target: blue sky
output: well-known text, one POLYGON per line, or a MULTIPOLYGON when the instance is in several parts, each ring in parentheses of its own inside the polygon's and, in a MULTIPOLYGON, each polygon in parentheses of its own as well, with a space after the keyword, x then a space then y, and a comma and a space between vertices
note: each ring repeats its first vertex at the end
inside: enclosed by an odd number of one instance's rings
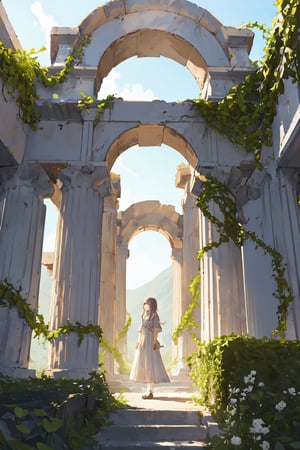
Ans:
MULTIPOLYGON (((109 94, 116 94, 126 100, 153 100, 177 101, 198 97, 199 91, 193 78, 186 69, 174 62, 165 58, 131 58, 113 69, 104 82, 99 94, 102 98, 109 94)), ((175 206, 177 211, 181 213, 181 202, 182 190, 175 188, 175 175, 178 164, 185 162, 182 156, 169 147, 163 146, 158 148, 154 147, 129 149, 118 158, 112 171, 121 174, 122 194, 120 202, 120 209, 124 210, 131 204, 139 201, 152 199, 175 206)), ((91 0, 80 1, 68 0, 1 0, 23 48, 28 50, 32 48, 38 49, 45 45, 49 48, 51 26, 77 26, 92 10, 106 2, 91 0)), ((135 288, 150 280, 171 264, 171 249, 166 239, 159 233, 147 231, 136 236, 130 243, 130 257, 127 264, 127 287, 135 288)), ((237 27, 244 23, 257 21, 270 26, 276 10, 272 0, 254 0, 250 1, 234 0, 199 0, 193 2, 209 11, 224 25, 237 27)), ((57 214, 55 208, 47 201, 47 216, 44 245, 44 249, 50 252, 54 247, 54 239, 57 214)), ((251 55, 251 59, 258 59, 263 54, 263 40, 256 34, 251 55)), ((49 51, 39 54, 40 64, 48 66, 50 62, 49 51)))

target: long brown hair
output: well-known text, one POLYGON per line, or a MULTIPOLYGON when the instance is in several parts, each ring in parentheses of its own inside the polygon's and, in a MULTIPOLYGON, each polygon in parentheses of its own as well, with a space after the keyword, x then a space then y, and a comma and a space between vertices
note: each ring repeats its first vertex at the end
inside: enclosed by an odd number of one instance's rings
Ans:
MULTIPOLYGON (((150 319, 155 313, 158 317, 158 319, 160 323, 160 319, 157 311, 158 307, 157 304, 157 300, 153 297, 148 297, 144 302, 144 304, 148 304, 150 308, 150 319)), ((143 314, 142 312, 142 316, 143 318, 143 314)))

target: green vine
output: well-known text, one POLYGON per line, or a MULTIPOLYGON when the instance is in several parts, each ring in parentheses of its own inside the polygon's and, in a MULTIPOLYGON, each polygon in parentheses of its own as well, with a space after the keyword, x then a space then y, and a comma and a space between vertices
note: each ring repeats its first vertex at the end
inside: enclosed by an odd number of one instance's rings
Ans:
POLYGON ((272 143, 272 125, 275 115, 279 96, 284 93, 284 80, 289 78, 295 83, 300 81, 300 43, 298 37, 298 31, 300 27, 300 15, 299 0, 277 0, 278 16, 274 19, 272 32, 256 22, 247 26, 261 29, 266 40, 265 55, 262 61, 256 63, 256 69, 241 83, 232 87, 227 96, 219 102, 206 101, 200 98, 194 101, 194 106, 205 119, 211 128, 226 136, 233 143, 243 148, 250 153, 254 153, 257 164, 260 165, 262 150, 263 146, 271 147, 272 143))
POLYGON ((41 66, 37 60, 38 53, 46 49, 43 48, 38 51, 31 49, 30 51, 20 50, 14 51, 10 48, 6 48, 1 40, 0 43, 0 76, 2 80, 2 94, 5 101, 7 101, 6 94, 10 95, 15 101, 19 109, 18 115, 20 119, 34 130, 36 130, 40 117, 35 110, 35 103, 39 98, 37 91, 36 83, 40 82, 44 87, 48 88, 65 81, 67 77, 72 71, 74 67, 82 62, 83 51, 90 41, 90 37, 86 37, 80 47, 69 54, 66 59, 64 68, 60 70, 57 74, 50 76, 48 68, 41 66))
MULTIPOLYGON (((208 219, 216 226, 216 230, 218 234, 218 240, 212 241, 197 252, 199 262, 207 252, 219 247, 230 240, 237 246, 241 247, 246 240, 254 242, 257 247, 262 249, 265 254, 269 254, 272 259, 272 271, 276 286, 276 290, 272 294, 278 301, 277 316, 278 324, 277 328, 273 330, 273 334, 279 337, 283 337, 284 333, 287 329, 287 315, 289 307, 294 300, 293 294, 285 277, 286 267, 283 263, 283 257, 276 249, 267 244, 257 236, 254 232, 246 230, 242 224, 237 220, 237 209, 234 196, 226 185, 223 184, 213 177, 207 176, 204 188, 196 200, 196 204, 201 210, 204 216, 208 219), (223 216, 222 220, 213 215, 210 209, 210 205, 212 201, 216 203, 223 216)), ((192 299, 189 306, 183 315, 179 324, 173 333, 172 339, 177 343, 178 337, 184 330, 192 330, 196 323, 194 317, 194 312, 200 301, 200 270, 198 274, 191 282, 190 289, 192 299)))
POLYGON ((204 184, 204 188, 197 199, 196 203, 204 215, 214 224, 219 235, 219 240, 211 242, 207 246, 200 250, 198 256, 200 260, 205 253, 214 248, 219 247, 222 243, 227 242, 231 239, 237 246, 242 246, 245 241, 249 240, 253 242, 267 254, 271 255, 273 275, 276 285, 276 289, 272 295, 280 302, 277 311, 278 327, 272 332, 281 337, 287 328, 287 315, 288 309, 294 298, 288 283, 285 277, 286 267, 283 263, 282 255, 276 250, 256 236, 254 232, 246 230, 242 224, 237 219, 237 210, 234 197, 227 186, 224 185, 215 178, 207 176, 207 180, 204 184), (223 220, 219 219, 212 214, 209 207, 211 201, 215 202, 223 216, 223 220))
POLYGON ((49 330, 49 325, 45 323, 43 315, 40 314, 30 308, 30 306, 22 296, 21 293, 21 289, 15 289, 14 286, 5 279, 5 280, 0 283, 0 307, 8 307, 9 309, 16 308, 21 319, 24 319, 34 334, 34 338, 38 338, 42 337, 51 342, 63 335, 74 333, 78 335, 78 347, 81 344, 86 334, 94 334, 100 342, 102 336, 102 329, 97 325, 90 324, 84 325, 78 322, 74 324, 68 322, 56 330, 49 330))
POLYGON ((196 337, 193 330, 199 328, 199 326, 195 319, 194 314, 195 309, 200 306, 200 270, 190 284, 189 289, 191 293, 191 301, 187 309, 182 316, 180 322, 175 329, 172 334, 172 340, 177 345, 179 336, 186 330, 188 330, 196 340, 196 337))
POLYGON ((130 315, 129 315, 126 323, 124 327, 119 333, 116 339, 115 338, 115 342, 114 346, 110 345, 108 341, 103 337, 102 337, 100 346, 105 350, 103 351, 107 351, 112 354, 119 367, 119 373, 124 374, 125 374, 129 373, 130 367, 127 361, 125 361, 122 354, 118 348, 118 345, 122 339, 126 338, 130 327, 132 322, 132 319, 130 315))
POLYGON ((108 95, 105 99, 99 100, 85 94, 85 93, 81 92, 81 98, 78 102, 77 105, 79 109, 84 110, 88 113, 90 113, 90 109, 91 107, 96 105, 97 109, 97 112, 93 121, 94 128, 96 126, 100 118, 103 114, 105 109, 112 109, 113 107, 113 101, 116 97, 113 95, 108 95))

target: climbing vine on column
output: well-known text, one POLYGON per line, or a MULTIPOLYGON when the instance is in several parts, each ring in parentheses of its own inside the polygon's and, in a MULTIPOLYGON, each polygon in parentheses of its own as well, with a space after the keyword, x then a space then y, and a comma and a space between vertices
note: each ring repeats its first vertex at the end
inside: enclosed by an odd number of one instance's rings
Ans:
MULTIPOLYGON (((300 0, 277 0, 278 14, 273 21, 271 31, 256 23, 247 25, 262 31, 266 41, 265 54, 262 60, 256 63, 256 67, 250 75, 246 76, 244 82, 234 86, 225 98, 217 102, 206 101, 200 98, 194 102, 194 106, 205 119, 211 128, 224 135, 232 142, 254 155, 256 163, 258 169, 263 170, 262 157, 263 146, 272 147, 272 124, 277 111, 278 97, 284 93, 284 79, 300 84, 300 43, 299 39, 300 19, 300 0)), ((219 240, 211 242, 199 251, 199 260, 208 252, 231 239, 237 246, 241 246, 247 240, 251 240, 267 254, 271 255, 273 275, 276 285, 276 289, 273 295, 279 303, 277 310, 278 328, 272 331, 281 338, 287 328, 287 315, 288 309, 294 298, 290 288, 285 277, 286 267, 283 263, 282 255, 276 250, 258 238, 254 232, 247 231, 237 219, 237 213, 235 199, 229 188, 213 177, 207 177, 203 190, 197 200, 197 205, 205 216, 215 225, 219 235, 219 240), (223 222, 210 212, 210 203, 215 201, 223 215, 223 222)), ((193 322, 193 312, 199 303, 195 294, 194 283, 200 283, 200 275, 191 284, 192 300, 190 306, 184 314, 179 325, 173 334, 173 338, 177 339, 179 333, 190 326, 193 322)))
POLYGON ((204 215, 214 224, 219 235, 218 241, 213 241, 199 251, 198 255, 199 259, 203 258, 204 254, 214 248, 218 247, 231 239, 236 245, 241 247, 246 240, 254 242, 257 247, 262 249, 265 253, 270 255, 272 259, 272 265, 273 275, 276 285, 276 289, 272 295, 278 300, 279 304, 277 310, 278 327, 272 333, 282 337, 287 328, 287 315, 288 309, 294 298, 291 290, 285 277, 286 267, 283 263, 282 255, 275 249, 259 238, 254 232, 246 230, 244 226, 238 221, 237 209, 234 196, 227 186, 219 182, 216 178, 208 176, 204 183, 204 187, 197 199, 196 203, 204 215), (211 201, 216 203, 221 213, 223 220, 216 217, 211 213, 210 208, 211 201))
POLYGON ((73 333, 78 334, 78 347, 82 342, 86 334, 94 334, 100 342, 102 335, 102 329, 98 325, 90 324, 83 325, 77 321, 75 324, 68 322, 55 330, 50 330, 49 325, 45 323, 43 315, 42 315, 31 309, 30 305, 26 301, 21 294, 21 289, 15 289, 15 287, 5 279, 4 281, 0 282, 0 307, 16 308, 21 319, 24 319, 34 334, 35 339, 42 337, 49 341, 53 341, 61 336, 73 333))

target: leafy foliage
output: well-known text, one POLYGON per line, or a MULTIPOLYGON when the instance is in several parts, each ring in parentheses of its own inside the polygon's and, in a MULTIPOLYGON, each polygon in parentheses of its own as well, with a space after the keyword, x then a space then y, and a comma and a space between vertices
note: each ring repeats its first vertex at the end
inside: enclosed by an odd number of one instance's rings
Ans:
POLYGON ((25 320, 30 328, 34 333, 34 338, 39 337, 37 338, 44 337, 47 341, 52 341, 63 335, 74 333, 78 334, 78 345, 81 344, 86 334, 94 334, 100 342, 102 335, 102 329, 98 325, 90 324, 83 325, 77 321, 75 324, 68 322, 55 330, 49 330, 49 324, 45 323, 43 315, 42 315, 31 309, 30 305, 26 301, 21 294, 21 288, 15 290, 14 286, 5 279, 0 284, 0 307, 16 308, 20 317, 25 320))
POLYGON ((94 120, 93 118, 93 123, 94 127, 96 126, 100 118, 103 114, 105 109, 112 109, 113 105, 113 101, 116 97, 113 95, 108 95, 106 98, 99 101, 92 97, 87 95, 83 92, 81 92, 81 99, 79 100, 77 105, 79 109, 84 110, 88 113, 90 113, 91 109, 91 107, 95 107, 96 104, 96 108, 97 110, 94 120))
POLYGON ((198 274, 191 282, 189 287, 191 294, 191 301, 187 309, 183 314, 181 318, 180 322, 174 331, 173 330, 172 339, 176 345, 177 344, 179 335, 185 330, 188 330, 196 340, 195 330, 199 328, 199 324, 195 321, 194 313, 195 309, 200 306, 200 271, 198 274))
POLYGON ((266 41, 265 54, 262 61, 256 63, 256 68, 250 75, 246 76, 243 82, 233 87, 225 98, 218 102, 209 102, 200 98, 194 102, 194 106, 205 119, 211 127, 222 134, 227 136, 230 141, 243 148, 248 152, 254 154, 256 161, 260 166, 261 154, 263 146, 271 147, 272 143, 272 124, 276 113, 278 98, 284 91, 284 80, 291 79, 295 84, 300 82, 300 45, 298 37, 298 32, 300 25, 300 15, 299 0, 277 0, 278 16, 274 19, 271 30, 266 30, 265 27, 256 23, 247 25, 263 30, 266 41))
POLYGON ((95 443, 93 436, 106 424, 108 413, 116 409, 123 407, 123 403, 118 402, 109 391, 104 375, 92 372, 88 379, 74 380, 64 378, 60 379, 54 379, 44 376, 38 378, 18 379, 0 376, 0 421, 6 424, 5 428, 1 426, 0 435, 0 445, 3 450, 15 449, 48 450, 59 448, 63 448, 71 450, 82 450, 88 448, 92 448, 95 443))
POLYGON ((200 395, 199 401, 209 406, 218 421, 221 431, 220 435, 212 438, 208 447, 215 450, 239 448, 266 449, 285 449, 296 448, 300 441, 300 384, 299 380, 300 358, 300 341, 277 340, 265 338, 259 339, 247 336, 231 335, 213 339, 210 343, 202 343, 188 361, 191 369, 191 376, 199 388, 200 395), (263 447, 259 446, 263 441, 267 442, 263 447))
POLYGON ((0 76, 2 80, 2 94, 5 101, 7 101, 6 97, 6 93, 14 99, 19 109, 19 117, 35 131, 40 118, 36 113, 35 108, 35 103, 39 96, 37 92, 37 82, 47 88, 52 87, 59 83, 63 83, 76 65, 79 65, 82 61, 84 47, 89 44, 90 39, 88 35, 79 48, 71 52, 66 58, 64 68, 60 70, 57 74, 50 76, 48 68, 42 67, 37 60, 37 56, 39 52, 45 50, 45 47, 37 51, 32 48, 29 52, 22 50, 13 51, 11 48, 6 48, 0 40, 0 76))
POLYGON ((261 248, 265 253, 270 255, 272 259, 272 264, 273 276, 276 283, 276 290, 272 295, 277 299, 279 303, 277 310, 278 326, 276 330, 273 330, 274 334, 282 337, 287 328, 287 315, 288 309, 294 298, 291 290, 285 277, 286 268, 282 262, 282 256, 276 249, 265 243, 262 239, 258 238, 254 232, 246 230, 244 226, 237 220, 237 209, 233 195, 227 186, 221 183, 215 177, 207 177, 204 187, 197 199, 196 203, 203 213, 216 227, 219 237, 219 241, 213 241, 199 251, 199 259, 203 257, 205 253, 209 251, 213 248, 216 248, 230 239, 238 246, 242 246, 246 240, 250 240, 255 243, 257 247, 261 248), (210 206, 211 202, 215 202, 219 209, 222 215, 222 219, 217 218, 211 213, 210 206))
POLYGON ((113 355, 115 360, 118 365, 118 369, 120 374, 128 374, 130 370, 129 364, 124 358, 122 354, 118 348, 118 345, 122 339, 126 338, 127 334, 132 322, 130 314, 123 329, 119 333, 115 341, 113 346, 109 344, 109 342, 104 338, 101 339, 100 347, 104 348, 100 356, 100 360, 102 360, 105 365, 105 355, 107 351, 113 355))

